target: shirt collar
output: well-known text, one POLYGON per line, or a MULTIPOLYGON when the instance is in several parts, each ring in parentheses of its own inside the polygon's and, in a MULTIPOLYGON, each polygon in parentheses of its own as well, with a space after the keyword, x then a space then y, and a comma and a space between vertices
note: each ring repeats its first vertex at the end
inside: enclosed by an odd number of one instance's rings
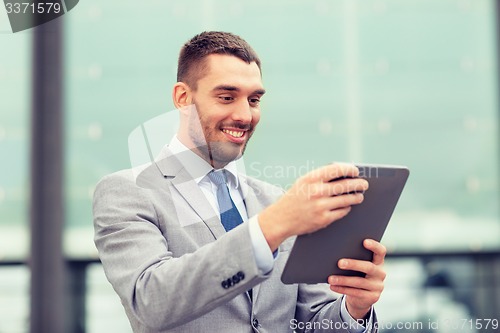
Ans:
MULTIPOLYGON (((213 168, 210 164, 183 144, 175 135, 170 142, 168 146, 172 154, 176 156, 187 171, 198 185, 204 178, 208 179, 207 175, 213 168)), ((239 184, 238 174, 236 161, 232 161, 223 168, 224 170, 225 168, 228 181, 234 188, 238 188, 239 184)))

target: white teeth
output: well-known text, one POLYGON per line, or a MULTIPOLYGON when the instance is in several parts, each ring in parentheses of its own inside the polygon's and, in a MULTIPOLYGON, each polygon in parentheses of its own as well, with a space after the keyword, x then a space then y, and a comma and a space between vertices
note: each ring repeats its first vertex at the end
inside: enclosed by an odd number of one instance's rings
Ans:
POLYGON ((234 137, 239 138, 243 136, 244 134, 244 132, 228 130, 224 129, 222 130, 225 134, 226 133, 234 137))

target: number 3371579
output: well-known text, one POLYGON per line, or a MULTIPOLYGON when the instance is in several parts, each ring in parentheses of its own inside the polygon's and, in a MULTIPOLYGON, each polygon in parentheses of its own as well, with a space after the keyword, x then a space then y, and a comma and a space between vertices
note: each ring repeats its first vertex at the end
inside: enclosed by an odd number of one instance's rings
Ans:
POLYGON ((43 3, 10 3, 6 2, 5 5, 8 14, 14 13, 15 14, 26 14, 30 13, 33 14, 56 13, 60 13, 61 9, 61 3, 53 3, 49 2, 43 3))

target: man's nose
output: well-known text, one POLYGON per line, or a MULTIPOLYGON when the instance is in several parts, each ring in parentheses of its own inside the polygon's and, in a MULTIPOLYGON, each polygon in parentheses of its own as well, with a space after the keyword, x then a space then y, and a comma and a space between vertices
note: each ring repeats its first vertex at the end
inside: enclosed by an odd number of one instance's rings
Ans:
POLYGON ((234 104, 235 108, 232 112, 231 118, 235 121, 239 121, 243 123, 249 123, 251 122, 253 117, 251 108, 248 101, 245 100, 240 103, 234 104))

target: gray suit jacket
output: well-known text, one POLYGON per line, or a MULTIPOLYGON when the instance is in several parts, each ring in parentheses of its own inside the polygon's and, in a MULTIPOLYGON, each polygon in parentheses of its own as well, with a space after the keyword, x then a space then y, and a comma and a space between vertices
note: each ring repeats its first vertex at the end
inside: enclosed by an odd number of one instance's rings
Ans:
MULTIPOLYGON (((139 172, 135 169, 121 171, 105 177, 97 185, 94 197, 95 242, 107 277, 120 298, 135 333, 166 332, 267 332, 272 333, 293 332, 292 327, 301 328, 307 322, 316 323, 314 332, 349 332, 343 328, 329 330, 340 322, 340 301, 327 285, 285 285, 279 280, 293 240, 289 239, 281 245, 272 271, 267 275, 260 274, 255 262, 248 224, 244 223, 227 233, 199 187, 177 159, 167 150, 162 158, 139 172), (252 299, 247 291, 252 288, 252 299)), ((240 181, 249 218, 255 218, 261 210, 275 201, 283 192, 279 188, 241 174, 240 181)))

